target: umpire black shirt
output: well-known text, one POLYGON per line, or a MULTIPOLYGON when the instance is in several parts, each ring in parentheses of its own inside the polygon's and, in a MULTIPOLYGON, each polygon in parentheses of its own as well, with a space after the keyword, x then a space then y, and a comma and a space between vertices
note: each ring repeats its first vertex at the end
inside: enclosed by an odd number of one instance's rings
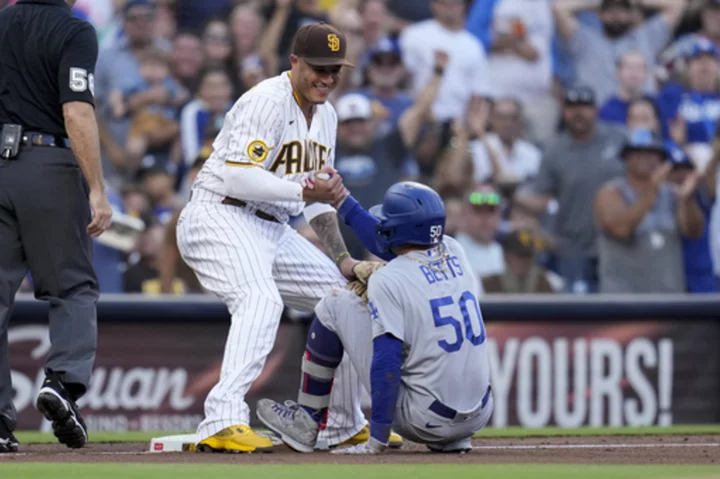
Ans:
POLYGON ((66 136, 62 104, 71 101, 83 101, 94 105, 94 73, 98 52, 97 35, 92 25, 74 16, 70 7, 64 0, 20 0, 17 4, 0 10, 0 123, 11 123, 20 124, 27 130, 57 134, 66 136))

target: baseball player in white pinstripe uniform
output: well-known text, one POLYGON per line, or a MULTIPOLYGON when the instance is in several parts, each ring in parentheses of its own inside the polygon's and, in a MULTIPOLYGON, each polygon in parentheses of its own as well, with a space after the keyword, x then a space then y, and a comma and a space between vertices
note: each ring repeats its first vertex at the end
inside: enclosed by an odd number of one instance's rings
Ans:
MULTIPOLYGON (((284 304, 301 311, 312 311, 317 302, 334 287, 343 286, 354 277, 353 268, 357 263, 347 252, 338 228, 336 213, 330 204, 342 198, 345 188, 333 167, 337 122, 336 112, 326 100, 337 84, 340 69, 345 65, 345 37, 328 24, 313 24, 300 29, 295 38, 290 71, 262 82, 241 97, 228 114, 222 130, 213 145, 214 150, 193 184, 191 199, 179 218, 177 231, 178 245, 182 257, 195 272, 204 288, 220 297, 227 305, 232 317, 219 380, 206 399, 204 421, 199 425, 197 449, 201 451, 271 451, 272 441, 249 428, 250 412, 244 398, 253 381, 258 377, 273 346, 284 304), (332 260, 287 225, 288 218, 303 214, 320 237, 332 260)), ((357 442, 366 424, 360 405, 360 382, 346 357, 340 364, 333 381, 327 384, 329 412, 325 418, 324 440, 330 445, 357 442)))

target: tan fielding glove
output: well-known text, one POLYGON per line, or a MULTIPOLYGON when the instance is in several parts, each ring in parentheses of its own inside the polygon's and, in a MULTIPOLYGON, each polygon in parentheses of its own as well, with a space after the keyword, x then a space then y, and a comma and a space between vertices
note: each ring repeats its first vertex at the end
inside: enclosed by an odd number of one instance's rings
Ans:
POLYGON ((371 275, 381 268, 386 264, 385 262, 369 261, 362 261, 353 266, 353 272, 356 276, 357 280, 364 284, 367 284, 371 275))
POLYGON ((355 274, 357 279, 348 283, 345 288, 356 294, 362 299, 363 303, 367 304, 367 287, 370 276, 379 269, 387 264, 383 262, 367 261, 362 261, 353 267, 353 271, 355 274))

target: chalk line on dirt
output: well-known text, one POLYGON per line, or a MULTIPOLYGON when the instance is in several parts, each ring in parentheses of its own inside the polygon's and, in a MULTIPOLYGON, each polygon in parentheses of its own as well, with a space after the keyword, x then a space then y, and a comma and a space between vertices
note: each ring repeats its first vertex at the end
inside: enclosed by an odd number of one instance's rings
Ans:
POLYGON ((653 444, 572 444, 562 445, 558 444, 548 445, 517 445, 483 446, 473 446, 473 450, 529 450, 552 449, 602 449, 625 448, 631 449, 634 448, 656 448, 679 447, 720 447, 720 443, 655 443, 653 444))

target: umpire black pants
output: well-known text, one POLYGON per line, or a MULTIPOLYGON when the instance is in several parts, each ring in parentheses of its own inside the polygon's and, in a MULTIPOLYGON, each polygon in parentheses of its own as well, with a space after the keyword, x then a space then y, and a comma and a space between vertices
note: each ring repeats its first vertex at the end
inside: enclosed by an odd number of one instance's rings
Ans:
POLYGON ((71 150, 53 147, 34 146, 22 149, 17 158, 10 160, 0 160, 0 414, 11 429, 15 428, 16 412, 11 400, 8 336, 9 321, 15 295, 29 268, 36 298, 49 302, 49 337, 52 345, 44 366, 58 372, 63 382, 70 383, 74 393, 83 394, 89 383, 95 358, 97 338, 96 306, 99 293, 97 281, 91 261, 91 239, 86 229, 91 217, 87 185, 71 150))

